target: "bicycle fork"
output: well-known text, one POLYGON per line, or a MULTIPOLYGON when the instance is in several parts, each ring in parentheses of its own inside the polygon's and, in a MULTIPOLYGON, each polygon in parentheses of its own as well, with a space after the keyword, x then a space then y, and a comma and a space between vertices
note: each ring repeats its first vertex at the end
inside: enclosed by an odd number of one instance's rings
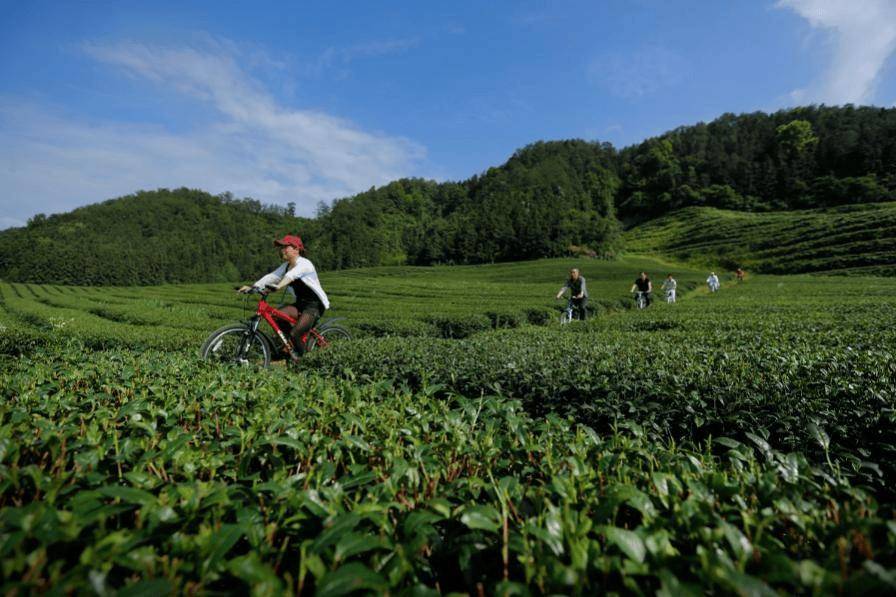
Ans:
MULTIPOLYGON (((268 322, 274 330, 281 341, 283 350, 287 354, 291 353, 295 347, 288 336, 283 332, 281 328, 269 320, 268 322)), ((250 324, 250 329, 247 333, 249 338, 251 338, 258 328, 260 321, 257 315, 250 324)), ((308 331, 298 340, 303 347, 307 342, 309 335, 314 331, 308 331)), ((318 335, 319 341, 324 339, 318 335)))
POLYGON ((252 340, 257 332, 260 321, 258 315, 250 319, 247 331, 244 334, 236 356, 238 361, 246 361, 246 356, 252 341, 252 340))
POLYGON ((286 354, 292 353, 293 348, 291 343, 279 326, 273 325, 270 327, 272 327, 281 341, 283 348, 286 354))

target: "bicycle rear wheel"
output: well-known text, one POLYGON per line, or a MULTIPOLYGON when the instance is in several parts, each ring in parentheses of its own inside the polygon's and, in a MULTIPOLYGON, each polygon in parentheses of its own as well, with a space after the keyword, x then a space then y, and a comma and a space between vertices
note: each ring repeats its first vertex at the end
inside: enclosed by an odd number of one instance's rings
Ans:
POLYGON ((222 363, 267 367, 271 360, 271 348, 263 336, 259 332, 252 333, 245 324, 230 324, 219 329, 212 333, 203 344, 200 350, 200 357, 205 360, 209 360, 222 363))
POLYGON ((306 344, 306 350, 311 351, 317 348, 326 348, 330 346, 334 343, 338 343, 351 339, 351 335, 346 329, 336 325, 332 325, 318 330, 318 334, 322 337, 323 341, 319 341, 318 337, 313 334, 311 334, 306 344))

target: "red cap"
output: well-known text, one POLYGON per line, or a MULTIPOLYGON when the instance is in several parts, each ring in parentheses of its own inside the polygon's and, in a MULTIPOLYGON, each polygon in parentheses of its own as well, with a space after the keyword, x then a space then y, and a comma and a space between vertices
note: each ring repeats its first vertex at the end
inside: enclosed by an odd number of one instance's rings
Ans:
POLYGON ((286 235, 281 239, 275 240, 273 244, 280 246, 292 246, 300 251, 304 250, 304 245, 301 238, 299 236, 291 235, 286 235))

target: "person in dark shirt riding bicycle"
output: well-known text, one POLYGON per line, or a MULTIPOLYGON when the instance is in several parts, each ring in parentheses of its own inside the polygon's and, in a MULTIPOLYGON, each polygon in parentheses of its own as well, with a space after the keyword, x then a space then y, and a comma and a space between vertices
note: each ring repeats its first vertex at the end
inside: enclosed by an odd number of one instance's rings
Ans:
POLYGON ((630 290, 633 293, 637 291, 643 293, 646 302, 645 306, 649 306, 651 302, 652 283, 646 272, 641 272, 640 276, 635 281, 630 290))

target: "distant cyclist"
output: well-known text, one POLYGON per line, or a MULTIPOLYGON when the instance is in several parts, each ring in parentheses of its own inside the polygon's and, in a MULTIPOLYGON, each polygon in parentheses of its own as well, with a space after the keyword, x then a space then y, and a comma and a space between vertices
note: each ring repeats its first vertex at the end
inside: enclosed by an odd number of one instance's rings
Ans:
POLYGON ((570 305, 579 311, 581 320, 587 320, 587 306, 588 296, 585 277, 581 275, 579 269, 574 268, 569 271, 569 277, 564 285, 559 291, 556 296, 557 300, 561 298, 568 288, 570 292, 570 297, 569 301, 570 305))
POLYGON ((720 287, 720 283, 718 278, 715 272, 711 272, 710 276, 706 280, 710 292, 714 292, 718 291, 720 287))
POLYGON ((641 272, 640 276, 635 281, 630 291, 633 293, 638 292, 643 293, 645 301, 645 306, 649 306, 651 302, 652 283, 646 272, 641 272))
POLYGON ((745 278, 745 272, 742 268, 738 267, 735 272, 735 275, 738 283, 743 282, 745 278))
POLYGON ((667 275, 667 277, 662 286, 662 288, 666 294, 667 302, 671 304, 676 302, 677 281, 673 277, 671 273, 667 275))
POLYGON ((300 236, 287 235, 280 239, 274 241, 274 245, 279 247, 280 255, 284 262, 279 268, 261 278, 251 286, 242 286, 239 292, 246 292, 254 288, 263 289, 268 285, 274 286, 279 290, 289 286, 295 298, 295 304, 280 307, 281 311, 298 320, 290 333, 294 349, 289 356, 292 362, 298 362, 306 349, 300 338, 307 333, 330 305, 327 295, 322 288, 314 266, 311 261, 304 257, 305 248, 300 236))

